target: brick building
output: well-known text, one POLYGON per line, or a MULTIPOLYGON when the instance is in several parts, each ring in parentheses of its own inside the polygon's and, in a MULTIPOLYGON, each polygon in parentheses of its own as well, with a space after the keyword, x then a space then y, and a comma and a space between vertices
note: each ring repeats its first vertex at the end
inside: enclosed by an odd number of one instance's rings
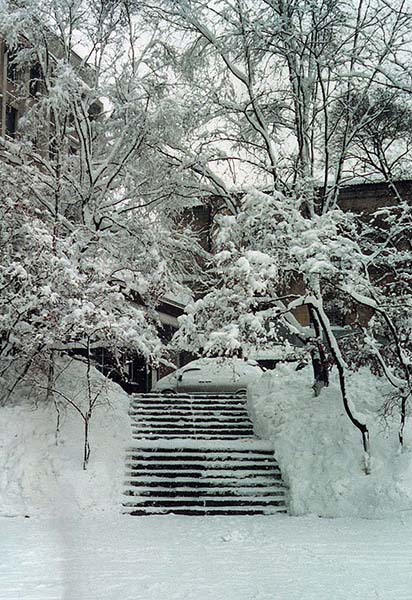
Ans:
MULTIPOLYGON (((40 97, 46 93, 45 77, 35 53, 31 53, 29 41, 23 37, 19 38, 19 44, 11 49, 0 35, 0 136, 11 139, 18 138, 19 134, 24 132, 19 131, 19 122, 26 112, 40 97), (27 51, 24 63, 16 59, 21 51, 27 51)), ((47 64, 48 76, 52 77, 56 62, 64 56, 64 50, 60 41, 51 31, 47 41, 47 64)), ((86 84, 92 86, 95 76, 93 68, 85 64, 81 57, 72 51, 70 55, 70 61, 86 84)), ((36 141, 36 150, 44 155, 49 151, 53 128, 51 119, 47 122, 43 122, 41 130, 36 141)), ((97 101, 92 104, 89 112, 95 118, 102 110, 102 104, 97 101)), ((73 135, 73 147, 76 147, 76 137, 73 135)))

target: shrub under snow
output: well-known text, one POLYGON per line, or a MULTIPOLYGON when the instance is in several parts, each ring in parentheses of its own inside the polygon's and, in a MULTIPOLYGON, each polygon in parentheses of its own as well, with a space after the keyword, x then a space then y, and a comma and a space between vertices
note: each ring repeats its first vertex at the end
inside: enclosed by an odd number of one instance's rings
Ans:
POLYGON ((378 416, 389 390, 383 380, 374 376, 365 368, 354 374, 350 380, 351 396, 356 399, 356 410, 365 415, 371 433, 372 473, 366 476, 363 470, 363 459, 361 439, 359 433, 350 422, 344 411, 336 375, 332 373, 330 387, 323 390, 319 397, 314 397, 311 387, 312 375, 310 367, 297 372, 291 365, 280 365, 273 371, 266 372, 259 381, 249 388, 248 395, 249 407, 254 420, 256 432, 263 438, 272 440, 285 483, 290 487, 290 513, 296 515, 313 513, 323 517, 356 516, 369 518, 382 517, 395 513, 412 512, 412 423, 406 424, 409 436, 402 451, 399 450, 397 433, 398 419, 383 420, 378 416))
MULTIPOLYGON (((31 388, 26 387, 17 394, 14 403, 0 409, 0 516, 69 516, 92 511, 109 511, 120 512, 125 448, 130 442, 130 425, 128 415, 129 397, 121 388, 92 368, 92 384, 95 391, 100 390, 99 405, 95 407, 90 423, 90 437, 91 453, 87 471, 82 470, 83 444, 83 422, 78 412, 62 400, 60 432, 56 443, 56 409, 52 402, 46 402, 31 388)), ((60 373, 56 382, 56 388, 83 408, 86 404, 87 390, 86 365, 80 361, 65 359, 58 363, 60 373)))

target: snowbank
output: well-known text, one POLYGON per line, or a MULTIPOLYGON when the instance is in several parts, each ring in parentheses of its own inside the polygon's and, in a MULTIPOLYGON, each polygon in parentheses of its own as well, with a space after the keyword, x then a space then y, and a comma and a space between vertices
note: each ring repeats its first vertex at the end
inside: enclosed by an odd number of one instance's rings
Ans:
MULTIPOLYGON (((32 389, 26 388, 20 391, 13 404, 0 409, 0 516, 55 516, 62 515, 69 516, 88 511, 109 511, 120 513, 125 447, 130 444, 130 424, 128 416, 129 397, 120 387, 105 378, 93 368, 91 378, 94 391, 100 391, 99 404, 94 410, 90 423, 90 440, 91 450, 89 466, 85 472, 82 468, 83 444, 83 423, 79 414, 67 404, 61 407, 60 434, 56 437, 56 410, 53 403, 45 403, 32 389)), ((66 359, 58 364, 56 388, 81 405, 85 406, 86 392, 86 365, 79 361, 66 359)))
MULTIPOLYGON (((310 367, 297 372, 291 365, 279 365, 276 370, 267 372, 248 391, 249 409, 254 420, 256 433, 263 438, 273 441, 276 456, 286 483, 290 489, 290 512, 294 515, 313 513, 323 517, 354 516, 369 518, 379 518, 393 514, 412 514, 412 444, 410 440, 401 453, 398 446, 397 433, 398 418, 385 423, 379 417, 378 413, 384 401, 384 395, 388 390, 385 383, 365 369, 353 375, 350 384, 351 395, 355 402, 357 412, 365 414, 371 435, 372 461, 372 473, 368 476, 363 473, 363 454, 360 434, 350 422, 344 411, 336 375, 332 373, 331 385, 315 398, 311 389, 312 375, 310 367)), ((407 426, 409 432, 412 428, 409 422, 407 426)))

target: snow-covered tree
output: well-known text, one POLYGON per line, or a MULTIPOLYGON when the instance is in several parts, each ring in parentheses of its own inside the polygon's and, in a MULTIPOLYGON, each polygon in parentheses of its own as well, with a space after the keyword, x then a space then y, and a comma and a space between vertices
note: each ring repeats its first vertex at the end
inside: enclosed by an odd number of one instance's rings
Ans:
POLYGON ((157 57, 149 39, 142 48, 137 45, 137 34, 129 17, 127 2, 73 2, 69 0, 32 0, 28 2, 2 1, 0 13, 0 33, 7 45, 8 57, 17 73, 16 92, 25 105, 19 119, 16 137, 0 139, 0 177, 3 198, 0 209, 0 372, 6 397, 17 381, 35 366, 46 364, 54 350, 81 344, 88 350, 91 344, 100 343, 114 351, 126 349, 142 354, 149 360, 158 360, 164 351, 157 330, 156 304, 166 292, 178 291, 194 263, 196 243, 179 224, 178 213, 182 177, 162 160, 161 146, 168 137, 182 135, 181 117, 168 96, 161 61, 157 72, 150 68, 157 57), (26 74, 34 72, 37 76, 28 83, 26 74))
MULTIPOLYGON (((410 92, 412 81, 407 59, 411 16, 402 1, 389 5, 383 2, 371 4, 360 0, 342 4, 336 0, 318 2, 271 0, 251 1, 245 0, 208 2, 204 0, 158 1, 140 3, 153 20, 164 24, 163 40, 174 53, 179 70, 179 84, 183 87, 186 81, 189 91, 181 101, 190 103, 201 127, 190 147, 194 167, 225 196, 226 181, 241 184, 245 180, 263 189, 293 190, 306 198, 308 210, 314 210, 314 188, 322 185, 326 196, 320 200, 325 209, 336 203, 338 189, 343 180, 353 176, 352 163, 348 160, 348 149, 356 135, 377 118, 370 98, 377 99, 380 90, 397 85, 410 92)), ((181 160, 188 162, 187 147, 181 147, 181 160)))
POLYGON ((190 307, 179 336, 188 347, 214 353, 248 352, 249 347, 276 341, 287 332, 298 334, 317 360, 319 379, 327 383, 328 353, 338 367, 344 405, 350 419, 361 431, 369 470, 369 434, 364 418, 356 412, 356 399, 348 396, 346 381, 351 369, 364 360, 380 367, 393 385, 403 418, 411 391, 408 321, 410 310, 410 207, 397 188, 393 177, 405 171, 410 160, 408 139, 402 134, 402 115, 409 115, 412 72, 407 59, 411 40, 411 15, 403 1, 397 3, 353 1, 343 5, 335 0, 318 2, 272 0, 250 1, 160 0, 144 3, 149 14, 163 20, 165 30, 185 33, 174 48, 179 60, 181 76, 193 92, 186 98, 200 115, 197 144, 176 149, 182 164, 195 154, 194 166, 220 194, 232 216, 222 218, 217 257, 211 262, 211 292, 190 307), (394 207, 363 220, 339 208, 339 191, 345 182, 372 175, 386 182, 394 198, 394 207), (338 305, 346 312, 353 331, 350 341, 337 339, 331 326, 331 309, 338 305), (293 317, 293 310, 302 305, 308 306, 313 328, 305 330, 293 317), (389 90, 402 90, 402 100, 394 100, 389 90), (244 195, 244 189, 260 189, 244 195))

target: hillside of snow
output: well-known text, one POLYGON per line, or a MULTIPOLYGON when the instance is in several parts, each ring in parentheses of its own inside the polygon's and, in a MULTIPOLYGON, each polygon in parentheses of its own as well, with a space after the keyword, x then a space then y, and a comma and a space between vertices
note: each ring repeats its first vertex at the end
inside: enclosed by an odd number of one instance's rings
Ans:
MULTIPOLYGON (((13 399, 4 407, 0 407, 0 516, 68 516, 86 512, 120 512, 124 465, 125 447, 130 444, 130 424, 128 416, 129 397, 121 388, 92 368, 91 381, 93 392, 99 394, 98 404, 95 408, 90 423, 90 461, 86 471, 82 469, 83 447, 83 422, 77 411, 59 394, 60 432, 56 433, 57 412, 53 401, 44 402, 45 391, 40 392, 33 386, 26 386, 17 391, 13 399)), ((86 366, 83 362, 66 358, 58 362, 56 389, 72 400, 83 410, 86 405, 86 366)))
MULTIPOLYGON (((313 514, 325 517, 350 516, 373 518, 412 515, 412 422, 407 423, 406 432, 410 436, 400 452, 397 435, 398 418, 383 420, 379 415, 387 391, 386 384, 364 369, 354 375, 350 383, 357 411, 366 415, 371 435, 372 473, 366 476, 363 469, 363 455, 360 435, 344 412, 336 376, 333 372, 331 384, 315 399, 311 388, 312 376, 310 367, 297 372, 292 365, 280 365, 273 371, 268 371, 248 389, 248 401, 256 432, 261 437, 272 441, 285 483, 289 486, 290 514, 295 515, 313 514)), ((34 385, 21 388, 7 406, 0 408, 0 516, 74 516, 84 513, 96 512, 120 514, 125 448, 132 443, 128 416, 129 396, 118 386, 93 369, 91 378, 94 392, 99 394, 99 405, 94 409, 90 427, 91 456, 87 471, 82 470, 83 446, 83 423, 78 412, 60 397, 60 432, 56 432, 56 409, 53 402, 44 400, 45 392, 36 391, 34 385)), ((84 408, 86 397, 86 365, 81 361, 65 358, 58 364, 56 388, 84 408)))
POLYGON ((350 391, 358 413, 364 414, 371 434, 372 470, 370 475, 364 474, 363 451, 360 433, 349 420, 344 410, 336 374, 332 372, 330 387, 324 389, 318 397, 313 396, 311 367, 295 372, 293 365, 280 365, 273 371, 267 371, 256 384, 249 386, 248 403, 258 435, 273 442, 277 459, 290 494, 290 512, 294 515, 313 514, 324 517, 348 517, 381 518, 389 516, 412 514, 412 421, 408 422, 406 428, 407 442, 400 452, 397 434, 399 416, 383 420, 380 414, 388 389, 384 381, 374 376, 365 368, 354 374, 350 382, 350 391))

